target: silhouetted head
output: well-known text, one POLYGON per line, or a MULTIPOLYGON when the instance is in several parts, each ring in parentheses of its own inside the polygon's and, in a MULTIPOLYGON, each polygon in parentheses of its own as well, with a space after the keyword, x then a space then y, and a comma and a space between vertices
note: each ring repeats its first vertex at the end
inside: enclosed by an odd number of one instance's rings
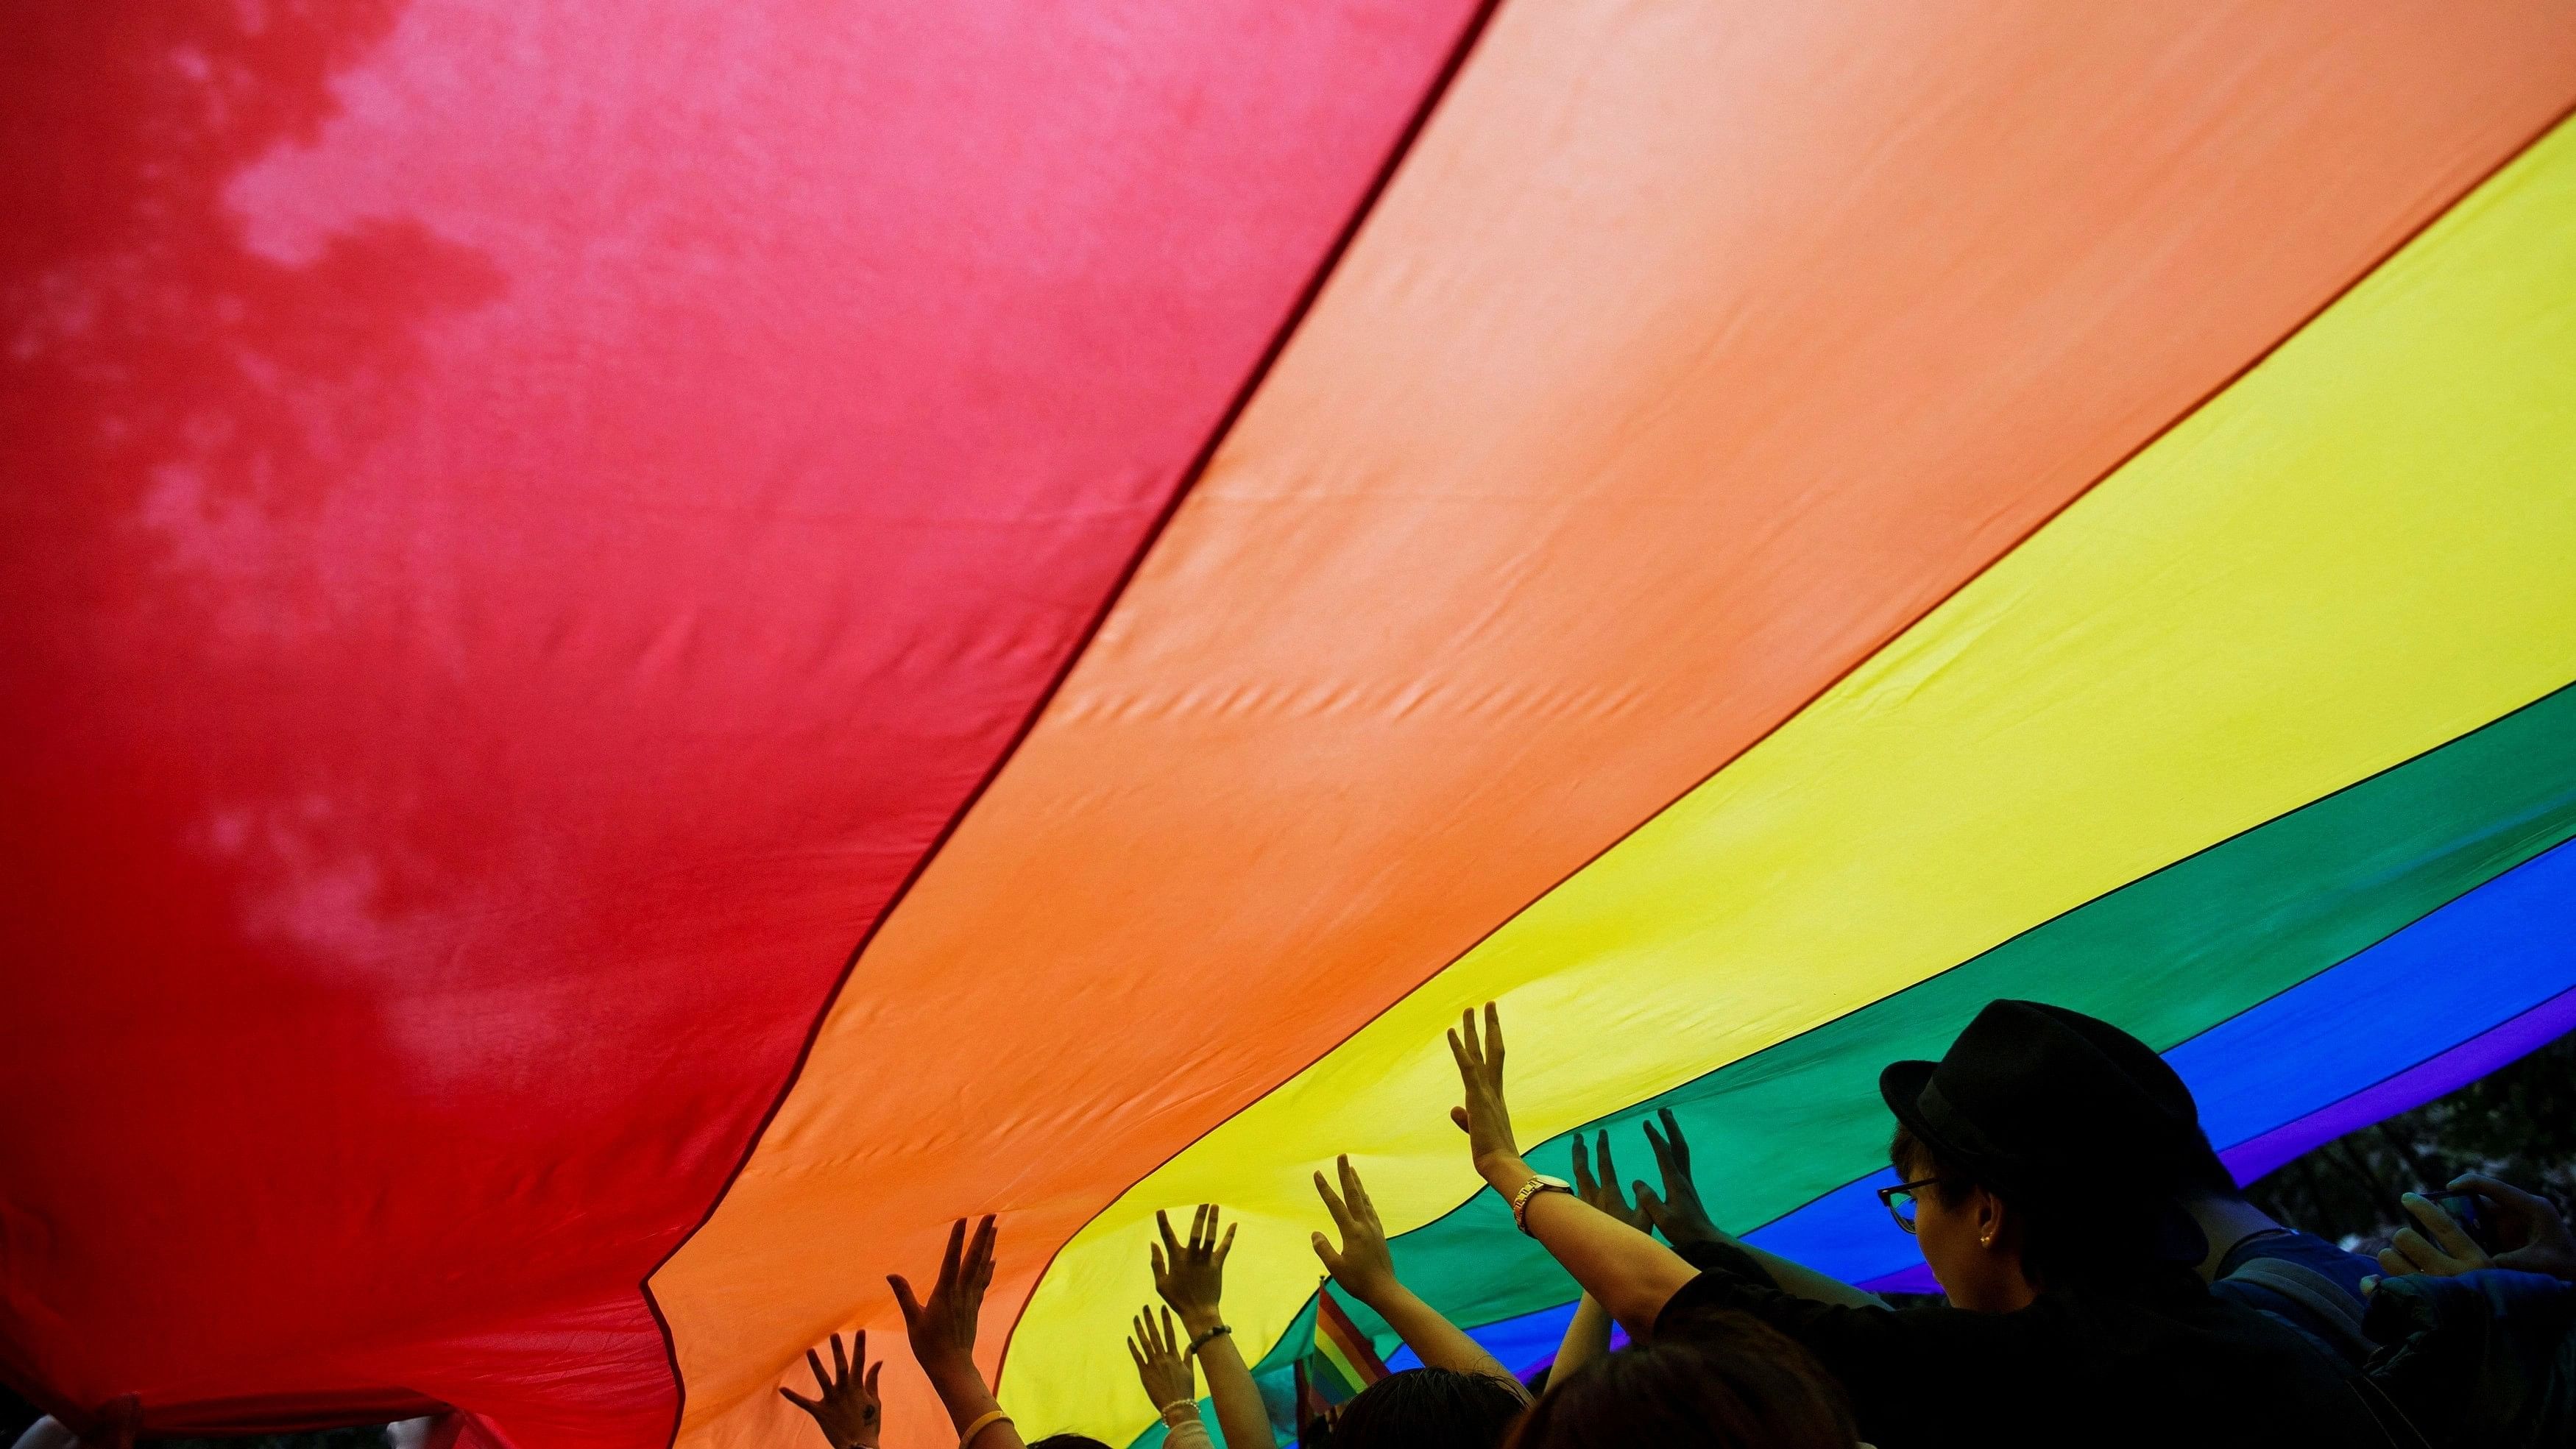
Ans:
POLYGON ((1333 1449, 1496 1449, 1525 1405, 1515 1385, 1495 1377, 1435 1368, 1418 1368, 1390 1374, 1362 1391, 1345 1406, 1332 1433, 1333 1449))
POLYGON ((1104 1442, 1087 1436, 1070 1433, 1060 1433, 1043 1438, 1028 1446, 1028 1449, 1111 1449, 1104 1442))
POLYGON ((1939 1060, 1893 1062, 1880 1073, 1881 1095, 1901 1126, 1890 1154, 1903 1182, 1937 1179, 1914 1195, 1922 1209, 1913 1222, 1927 1259, 1956 1307, 1986 1310, 2019 1306, 2001 1289, 2020 1277, 2037 1286, 2120 1280, 2140 1282, 2201 1261, 2209 1245, 2181 1198, 2213 1186, 2216 1166, 2185 1085, 2142 1042, 2093 1017, 2040 1003, 1996 999, 1978 1013, 1939 1060))
POLYGON ((1625 1449, 1645 1443, 1677 1449, 1851 1449, 1858 1436, 1840 1388, 1798 1344, 1746 1315, 1729 1314, 1702 1321, 1710 1331, 1621 1350, 1559 1379, 1527 1413, 1509 1440, 1512 1449, 1625 1449))

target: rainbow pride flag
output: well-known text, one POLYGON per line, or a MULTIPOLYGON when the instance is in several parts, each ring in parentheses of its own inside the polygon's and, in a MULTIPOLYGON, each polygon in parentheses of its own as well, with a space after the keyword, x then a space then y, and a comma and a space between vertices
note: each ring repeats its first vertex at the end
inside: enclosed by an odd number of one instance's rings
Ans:
MULTIPOLYGON (((78 1422, 137 1385, 143 1438, 455 1413, 462 1449, 713 1449, 812 1442, 794 1405, 818 1330, 899 1326, 878 1274, 932 1269, 955 1214, 1000 1210, 1001 1271, 1026 1290, 994 1388, 1021 1421, 1123 1444, 1163 1429, 1122 1348, 1162 1212, 1215 1199, 1245 1225, 1223 1285, 1243 1353, 1356 1389, 1376 1364, 1344 1303, 1312 1327, 1314 1167, 1359 1159, 1412 1292, 1522 1370, 1550 1349, 1574 1285, 1467 1171, 1444 1032, 1468 1004, 1499 1000, 1529 1161, 1568 1175, 1578 1130, 1645 1164, 1644 1123, 1686 1133, 1716 1223, 1845 1282, 1927 1288, 1919 1245, 1884 1213, 1887 1061, 1938 1056, 1989 999, 2038 999, 2111 1021, 2166 1054, 2240 1180, 2576 1029, 2576 4, 2130 6, 2091 26, 2030 6, 1722 5, 1121 0, 1115 27, 1044 0, 992 0, 971 31, 820 4, 555 6, 410 0, 250 24, 229 7, 16 7, 0 95, 80 146, 0 152, 34 222, 32 325, 8 324, 9 527, 0 528, 1 878, 19 880, 0 954, 0 1101, 0 1164, 0 1220, 48 1223, 56 1252, 0 1254, 0 1358, 11 1386, 78 1422)), ((954 1449, 947 1420, 910 1373, 887 1386, 884 1449, 954 1449)))
POLYGON ((1330 1403, 1342 1403, 1388 1374, 1388 1368, 1376 1352, 1369 1336, 1359 1329, 1328 1287, 1319 1289, 1313 1347, 1308 1359, 1308 1382, 1317 1396, 1330 1403))

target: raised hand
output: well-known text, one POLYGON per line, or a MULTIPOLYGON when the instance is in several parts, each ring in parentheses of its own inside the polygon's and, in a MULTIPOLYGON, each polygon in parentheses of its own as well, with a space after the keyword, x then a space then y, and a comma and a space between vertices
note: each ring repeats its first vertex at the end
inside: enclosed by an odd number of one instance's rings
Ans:
POLYGON ((865 1364, 867 1335, 864 1330, 857 1332, 852 1350, 845 1356, 840 1334, 830 1336, 834 1370, 828 1376, 817 1352, 809 1348, 806 1357, 819 1389, 819 1397, 808 1399, 782 1386, 778 1393, 812 1417, 833 1449, 875 1449, 881 1433, 881 1399, 877 1385, 882 1363, 864 1366, 864 1375, 852 1371, 865 1364))
POLYGON ((1624 1223, 1643 1231, 1648 1228, 1648 1217, 1642 1206, 1632 1207, 1622 1196, 1611 1154, 1609 1134, 1605 1131, 1597 1133, 1596 1146, 1597 1158, 1588 1157, 1584 1141, 1579 1134, 1575 1138, 1573 1152, 1573 1181, 1576 1193, 1583 1201, 1624 1223))
POLYGON ((926 1302, 916 1300, 907 1278, 890 1274, 888 1281, 905 1321, 907 1334, 916 1360, 935 1382, 943 1370, 971 1369, 980 1306, 994 1271, 995 1218, 989 1215, 980 1220, 970 1245, 966 1237, 966 1219, 953 1223, 938 1277, 926 1302))
POLYGON ((1127 1345, 1144 1390, 1159 1412, 1175 1405, 1192 1405, 1196 1398, 1194 1365, 1181 1345, 1169 1307, 1162 1309, 1158 1334, 1154 1309, 1147 1305, 1131 1321, 1132 1332, 1127 1345))
POLYGON ((1726 1241, 1726 1236, 1716 1227, 1706 1211, 1692 1176, 1688 1145, 1670 1108, 1660 1109, 1661 1134, 1653 1123, 1644 1124, 1644 1131, 1657 1162, 1663 1190, 1658 1195, 1641 1181, 1633 1185, 1639 1205, 1649 1222, 1677 1247, 1693 1243, 1726 1241))
MULTIPOLYGON (((1575 1194, 1562 1193, 1532 1172, 1519 1153, 1503 1090, 1504 1044, 1497 1005, 1486 1003, 1481 1034, 1473 1011, 1464 1014, 1447 1038, 1461 1076, 1464 1102, 1451 1117, 1468 1134, 1477 1171, 1493 1189, 1514 1203, 1524 1232, 1538 1241, 1601 1307, 1638 1337, 1649 1336, 1660 1311, 1697 1270, 1654 1237, 1575 1194)), ((1401 1324, 1394 1324, 1428 1365, 1436 1361, 1401 1324)), ((1457 1339, 1482 1354, 1463 1333, 1457 1339)))
POLYGON ((1489 1376, 1517 1387, 1517 1380, 1483 1347, 1404 1286, 1396 1276, 1383 1224, 1348 1156, 1337 1159, 1340 1188, 1338 1195, 1320 1172, 1314 1175, 1315 1186, 1343 1239, 1338 1250, 1321 1231, 1312 1235, 1314 1250, 1334 1279, 1351 1295, 1383 1317, 1426 1366, 1489 1376))
POLYGON ((2453 1191, 2472 1191, 2492 1205, 2491 1219, 2497 1247, 2491 1257, 2496 1267, 2545 1274, 2576 1283, 2576 1239, 2554 1205, 2546 1199, 2483 1174, 2465 1174, 2448 1184, 2453 1191))
MULTIPOLYGON (((1273 1434, 1263 1398, 1221 1314, 1223 1269, 1235 1236, 1235 1226, 1221 1224, 1218 1206, 1204 1203, 1195 1212, 1187 1244, 1177 1241, 1166 1213, 1156 1213, 1161 1242, 1149 1249, 1155 1287, 1188 1336, 1179 1371, 1184 1389, 1192 1366, 1205 1370, 1207 1386, 1225 1444, 1268 1446, 1273 1434)), ((1199 1416, 1193 1402, 1185 1415, 1171 1400, 1158 1400, 1158 1408, 1171 1408, 1166 1422, 1190 1431, 1171 1442, 1186 1443, 1194 1439, 1199 1416)), ((1148 1372, 1148 1352, 1137 1347, 1138 1368, 1150 1396, 1159 1392, 1148 1372)), ((1169 1316, 1164 1319, 1163 1340, 1167 1348, 1173 1343, 1169 1316)), ((1140 1340, 1150 1339, 1141 1316, 1136 1325, 1140 1340)))
POLYGON ((1337 1159, 1341 1190, 1338 1196, 1321 1172, 1314 1173, 1314 1184, 1343 1241, 1337 1249, 1322 1231, 1312 1234, 1313 1249, 1335 1281, 1361 1302, 1378 1307, 1399 1287, 1382 1224, 1355 1169, 1346 1154, 1337 1159))
POLYGON ((904 1319, 912 1351, 959 1433, 959 1449, 1025 1449, 1014 1425, 1000 1409, 973 1358, 981 1302, 994 1274, 995 1218, 989 1214, 981 1219, 969 1244, 964 1218, 953 1223, 938 1278, 926 1302, 917 1300, 907 1279, 889 1274, 888 1282, 904 1319))
POLYGON ((1471 1155, 1480 1173, 1493 1180, 1498 1176, 1526 1176, 1526 1166, 1521 1162, 1503 1092, 1504 1044, 1497 1005, 1489 1001, 1484 1008, 1484 1029, 1480 1038, 1474 1011, 1463 1012, 1460 1025, 1446 1036, 1461 1074, 1465 1104, 1451 1110, 1452 1121, 1469 1134, 1471 1155))
POLYGON ((1158 1295, 1177 1313, 1193 1338, 1220 1323, 1223 1268, 1235 1237, 1235 1225, 1225 1225, 1222 1240, 1218 1235, 1220 1212, 1216 1204, 1202 1204, 1196 1209, 1187 1244, 1177 1241, 1166 1212, 1155 1214, 1162 1242, 1151 1249, 1153 1280, 1158 1295))

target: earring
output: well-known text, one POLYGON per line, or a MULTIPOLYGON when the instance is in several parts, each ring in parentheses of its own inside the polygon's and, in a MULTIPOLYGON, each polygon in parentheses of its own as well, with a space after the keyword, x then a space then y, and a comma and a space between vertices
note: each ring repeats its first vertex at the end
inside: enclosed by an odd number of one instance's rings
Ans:
POLYGON ((1990 1233, 1982 1235, 1980 1241, 1982 1246, 1991 1247, 1993 1240, 1993 1235, 1990 1233))

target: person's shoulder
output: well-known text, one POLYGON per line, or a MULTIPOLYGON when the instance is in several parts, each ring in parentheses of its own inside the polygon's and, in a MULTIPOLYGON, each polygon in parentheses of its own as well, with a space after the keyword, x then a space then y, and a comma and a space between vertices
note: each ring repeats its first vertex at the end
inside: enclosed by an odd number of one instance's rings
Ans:
POLYGON ((2042 1292, 2026 1307, 2008 1312, 1977 1312, 1937 1303, 1897 1310, 1890 1315, 1908 1332, 1931 1339, 1973 1346, 1976 1352, 2008 1352, 2027 1358, 2045 1358, 2064 1352, 2077 1351, 2100 1332, 2100 1321, 2094 1307, 2080 1294, 2042 1292))
POLYGON ((1706 1268, 1680 1286, 1659 1310, 1654 1327, 1657 1339, 1699 1336, 1715 1315, 1746 1310, 1742 1289, 1750 1286, 1746 1280, 1722 1268, 1706 1268))
POLYGON ((2304 1231, 2286 1230, 2252 1236, 2231 1249, 2220 1266, 2219 1280, 2229 1279, 2253 1262, 2266 1259, 2287 1262, 2327 1276, 2358 1298, 2362 1280, 2380 1273, 2376 1260, 2304 1231))
POLYGON ((2086 1305, 2097 1317, 2096 1334, 2132 1372, 2169 1382, 2176 1394, 2200 1405, 2268 1406, 2325 1417, 2317 1422, 2332 1422, 2350 1406, 2347 1364, 2320 1335, 2282 1315, 2223 1294, 2205 1291, 2195 1294, 2165 1294, 2146 1301, 2109 1296, 2086 1305))
POLYGON ((1921 1309, 1905 1311, 1819 1302, 1794 1296, 1778 1288, 1756 1268, 1751 1276, 1712 1266, 1681 1286, 1658 1313, 1654 1331, 1657 1339, 1702 1340, 1728 1337, 1746 1316, 1799 1336, 1814 1333, 1875 1335, 1921 1309))
MULTIPOLYGON (((2223 1283, 2188 1310, 2174 1315, 2202 1353, 2255 1370, 2260 1376, 2313 1367, 2333 1377, 2368 1348, 2359 1335, 2358 1299, 2351 1305, 2306 1288, 2286 1297, 2264 1286, 2240 1293, 2223 1283)), ((2329 1286, 2318 1282, 2313 1288, 2324 1291, 2329 1286)))

